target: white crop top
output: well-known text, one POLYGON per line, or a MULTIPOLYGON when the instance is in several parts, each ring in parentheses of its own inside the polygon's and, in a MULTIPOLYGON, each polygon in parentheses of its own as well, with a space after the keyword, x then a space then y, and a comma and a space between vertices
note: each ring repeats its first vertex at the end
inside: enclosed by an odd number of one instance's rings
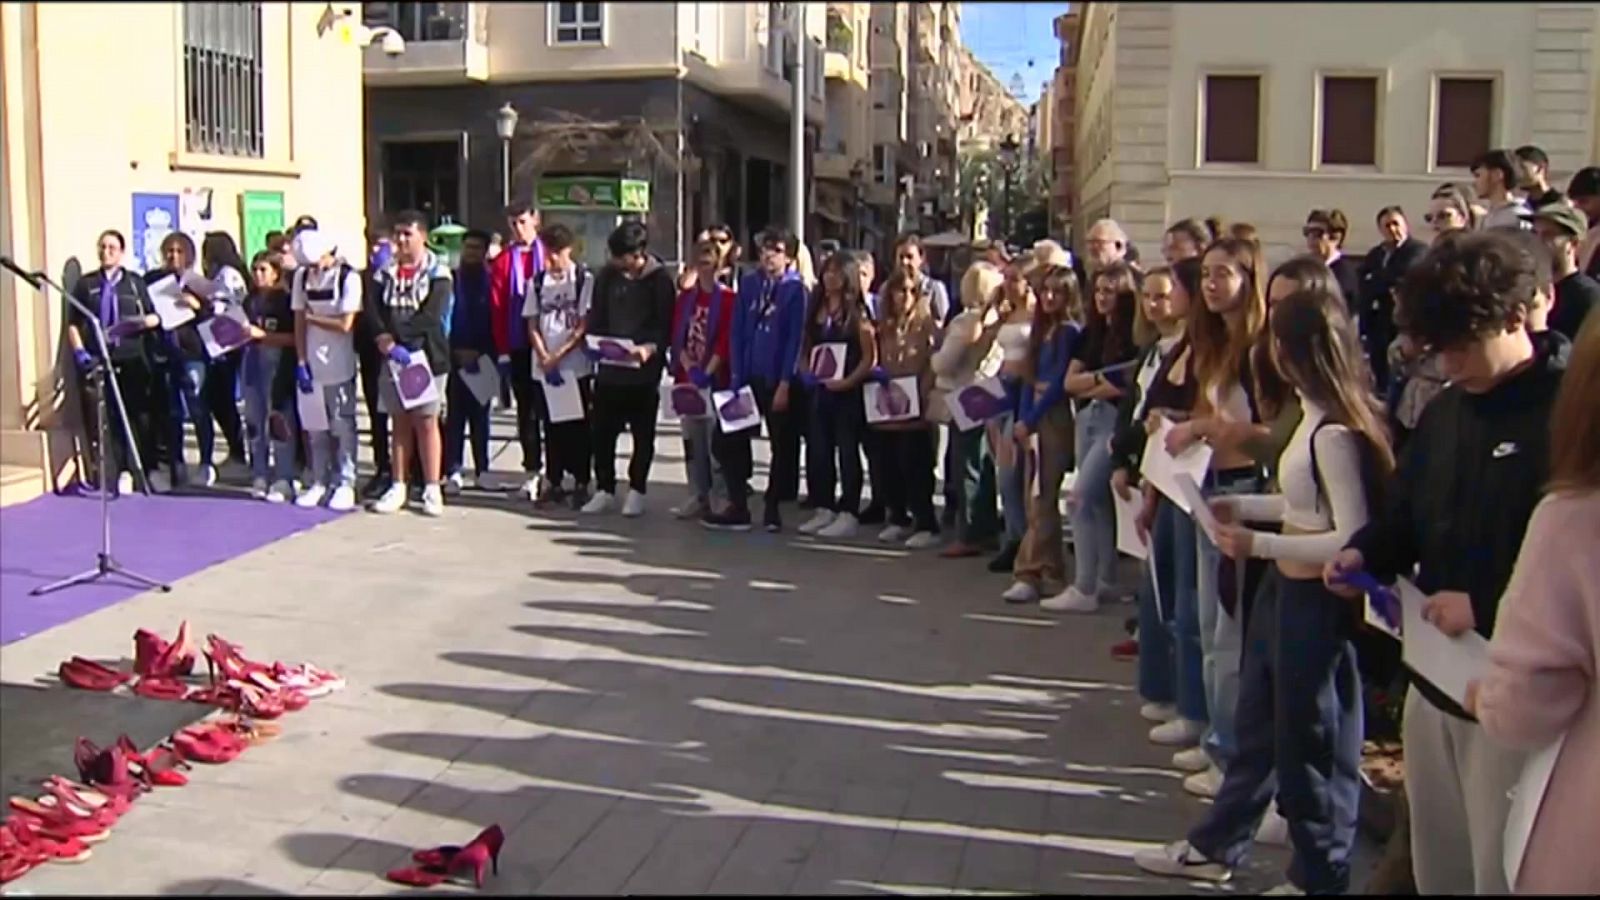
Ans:
POLYGON ((1234 498, 1239 519, 1248 522, 1281 522, 1300 533, 1283 535, 1258 531, 1253 533, 1252 557, 1320 565, 1332 558, 1370 517, 1362 477, 1359 434, 1340 424, 1322 424, 1326 413, 1302 397, 1304 415, 1278 460, 1279 495, 1239 495, 1234 498), (1316 433, 1315 462, 1320 472, 1320 480, 1312 471, 1311 438, 1316 433))
POLYGON ((1230 388, 1225 400, 1219 398, 1219 387, 1216 383, 1205 386, 1205 396, 1216 416, 1228 422, 1252 422, 1254 418, 1252 414, 1249 398, 1242 384, 1235 382, 1230 388))
POLYGON ((1002 351, 1004 362, 1019 362, 1026 358, 1031 330, 1031 321, 1002 324, 996 339, 1002 351))

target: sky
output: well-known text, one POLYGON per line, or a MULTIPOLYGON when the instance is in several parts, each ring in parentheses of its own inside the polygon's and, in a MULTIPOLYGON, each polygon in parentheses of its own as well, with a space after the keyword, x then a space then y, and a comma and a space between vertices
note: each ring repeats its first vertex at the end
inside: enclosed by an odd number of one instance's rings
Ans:
POLYGON ((963 43, 1009 87, 1014 74, 1021 74, 1025 88, 1020 100, 1029 104, 1039 97, 1043 83, 1051 78, 1059 58, 1059 44, 1053 32, 1053 20, 1067 10, 1069 4, 1064 2, 999 2, 995 3, 963 3, 961 10, 961 35, 963 43))

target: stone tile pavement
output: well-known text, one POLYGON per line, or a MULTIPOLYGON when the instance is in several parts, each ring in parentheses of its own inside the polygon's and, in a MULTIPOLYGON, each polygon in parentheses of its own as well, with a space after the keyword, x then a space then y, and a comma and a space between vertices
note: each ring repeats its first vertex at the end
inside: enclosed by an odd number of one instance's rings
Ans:
MULTIPOLYGON (((1191 893, 1216 889, 1141 876, 1128 859, 1135 850, 1179 836, 1203 809, 1162 765, 1167 754, 1144 740, 1131 666, 1108 657, 1131 606, 1067 619, 999 602, 1005 582, 974 561, 947 561, 863 541, 830 545, 791 535, 718 535, 668 518, 683 491, 677 440, 661 437, 649 515, 639 521, 541 512, 487 493, 459 498, 443 518, 351 516, 183 580, 169 596, 148 594, 7 647, 0 659, 0 777, 8 793, 51 772, 71 773, 71 739, 81 732, 103 743, 126 730, 144 745, 205 712, 199 707, 69 691, 52 682, 56 663, 70 655, 127 656, 136 627, 172 632, 182 618, 241 643, 253 658, 309 659, 346 674, 350 687, 284 719, 285 735, 226 766, 196 768, 189 786, 147 795, 81 866, 49 865, 8 886, 10 894, 392 893, 381 874, 418 846, 460 842, 495 821, 509 837, 491 893, 1191 893)), ((1275 885, 1287 854, 1263 849, 1229 892, 1275 885)))

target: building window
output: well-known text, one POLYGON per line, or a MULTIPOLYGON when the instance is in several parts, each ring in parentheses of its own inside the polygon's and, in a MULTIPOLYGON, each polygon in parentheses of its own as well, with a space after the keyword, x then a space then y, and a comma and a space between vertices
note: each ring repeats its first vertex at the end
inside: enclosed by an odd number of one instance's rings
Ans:
POLYGON ((1441 78, 1437 81, 1437 107, 1435 145, 1435 166, 1467 168, 1475 158, 1490 149, 1491 141, 1494 83, 1492 78, 1441 78))
POLYGON ((1260 93, 1260 77, 1255 75, 1212 75, 1205 78, 1203 160, 1208 163, 1259 163, 1260 93))
POLYGON ((1374 77, 1325 77, 1322 81, 1321 135, 1320 162, 1325 165, 1376 165, 1378 97, 1378 79, 1374 77))
POLYGON ((599 2, 559 2, 553 4, 555 11, 554 42, 558 44, 597 44, 603 42, 603 32, 604 4, 599 2))
POLYGON ((190 152, 254 158, 264 156, 261 3, 204 2, 183 4, 186 146, 190 152))
POLYGON ((386 3, 366 3, 363 7, 363 23, 371 27, 384 26, 392 27, 408 42, 439 41, 459 41, 466 35, 467 4, 463 2, 448 3, 434 2, 390 2, 386 3))
POLYGON ((885 185, 892 184, 894 180, 894 153, 891 145, 883 144, 876 144, 873 149, 873 167, 874 179, 876 183, 885 185))

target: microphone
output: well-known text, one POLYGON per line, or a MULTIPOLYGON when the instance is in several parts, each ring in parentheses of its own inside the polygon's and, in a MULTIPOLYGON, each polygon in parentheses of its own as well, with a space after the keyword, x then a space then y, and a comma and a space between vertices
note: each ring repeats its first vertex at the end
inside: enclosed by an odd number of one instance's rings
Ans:
POLYGON ((0 255, 0 266, 11 272, 37 289, 42 286, 41 273, 29 273, 23 269, 9 256, 0 255))

